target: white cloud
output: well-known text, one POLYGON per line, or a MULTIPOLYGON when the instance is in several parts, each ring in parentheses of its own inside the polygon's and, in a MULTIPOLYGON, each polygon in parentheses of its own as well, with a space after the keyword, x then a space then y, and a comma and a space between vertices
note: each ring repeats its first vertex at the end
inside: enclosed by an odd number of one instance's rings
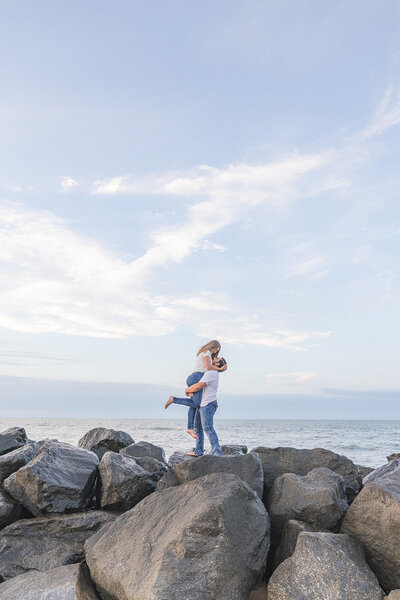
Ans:
POLYGON ((71 178, 66 176, 62 176, 61 181, 61 186, 63 191, 66 192, 71 189, 79 186, 79 183, 75 180, 71 178))
POLYGON ((301 372, 281 373, 268 374, 266 377, 267 379, 277 383, 283 383, 287 384, 308 382, 316 378, 317 374, 313 372, 305 372, 299 371, 301 372))
POLYGON ((400 123, 400 89, 395 90, 391 84, 387 89, 379 105, 372 118, 370 123, 363 134, 365 138, 371 138, 382 134, 387 130, 400 123))

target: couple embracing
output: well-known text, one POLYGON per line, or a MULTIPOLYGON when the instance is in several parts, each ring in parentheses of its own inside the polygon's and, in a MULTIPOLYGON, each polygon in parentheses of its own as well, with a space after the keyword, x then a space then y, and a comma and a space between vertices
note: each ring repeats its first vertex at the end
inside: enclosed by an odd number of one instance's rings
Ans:
POLYGON ((204 431, 207 435, 211 446, 211 453, 218 456, 222 455, 217 434, 213 424, 214 415, 218 407, 217 394, 219 379, 219 373, 227 369, 226 361, 218 356, 221 348, 219 341, 212 340, 200 348, 196 356, 195 369, 187 378, 186 398, 179 398, 170 396, 164 407, 168 408, 171 404, 181 404, 189 407, 188 414, 188 424, 187 433, 196 440, 196 449, 192 452, 186 452, 190 456, 202 456, 204 452, 204 431))

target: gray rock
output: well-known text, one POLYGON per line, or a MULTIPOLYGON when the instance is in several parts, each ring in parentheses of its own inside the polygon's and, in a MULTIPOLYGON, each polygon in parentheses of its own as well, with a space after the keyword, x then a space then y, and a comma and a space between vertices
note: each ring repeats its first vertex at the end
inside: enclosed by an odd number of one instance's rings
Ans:
POLYGON ((274 558, 274 564, 273 569, 275 570, 280 564, 294 553, 298 537, 301 532, 316 532, 321 530, 311 524, 296 520, 289 520, 285 525, 283 529, 281 541, 274 558))
POLYGON ((27 519, 20 520, 10 525, 0 532, 0 579, 6 580, 17 576, 31 570, 40 571, 46 571, 55 567, 80 562, 84 557, 84 544, 86 539, 98 531, 101 527, 115 520, 115 515, 102 511, 89 511, 84 513, 27 519))
POLYGON ((303 477, 292 473, 288 473, 277 478, 272 487, 268 499, 268 508, 272 524, 274 540, 280 538, 284 526, 288 520, 294 519, 303 521, 311 524, 318 528, 322 528, 330 530, 337 528, 348 507, 343 479, 340 475, 324 468, 316 468, 303 477))
POLYGON ((170 487, 172 487, 180 485, 180 482, 174 471, 174 470, 171 469, 159 480, 156 486, 155 491, 161 491, 170 487))
POLYGON ((387 455, 387 460, 390 461, 396 459, 400 459, 400 453, 394 453, 392 454, 388 456, 387 455))
POLYGON ((0 585, 0 596, 2 600, 98 600, 98 596, 93 585, 86 567, 78 564, 59 567, 43 573, 32 571, 19 576, 0 585))
POLYGON ((228 455, 245 454, 249 451, 248 450, 247 446, 243 445, 237 445, 231 444, 229 445, 221 445, 221 451, 223 455, 228 455))
POLYGON ((141 441, 130 445, 120 450, 121 454, 135 458, 140 457, 150 457, 155 459, 160 462, 166 463, 165 452, 163 448, 150 443, 151 442, 141 441))
POLYGON ((97 456, 93 453, 65 443, 50 441, 45 442, 37 454, 31 461, 7 478, 4 482, 4 488, 10 493, 13 498, 22 504, 35 516, 40 516, 49 513, 59 513, 81 511, 93 490, 99 460, 97 456))
POLYGON ((363 544, 368 563, 378 578, 383 588, 387 592, 400 587, 400 546, 399 542, 400 520, 400 476, 399 471, 394 471, 391 476, 380 477, 365 485, 348 510, 342 524, 342 532, 349 534, 363 544))
POLYGON ((269 546, 269 520, 264 505, 248 486, 235 476, 227 473, 218 473, 203 477, 187 484, 167 489, 146 498, 131 510, 120 517, 105 532, 94 535, 85 544, 86 558, 91 575, 103 600, 152 600, 156 598, 168 600, 242 600, 248 597, 249 592, 255 582, 263 575, 269 546))
POLYGON ((135 460, 137 464, 152 475, 153 480, 157 482, 170 470, 167 463, 159 461, 154 458, 150 457, 137 457, 133 460, 135 460))
POLYGON ((40 448, 39 444, 35 442, 29 442, 24 445, 4 455, 0 456, 0 485, 2 485, 3 481, 13 473, 25 465, 36 455, 40 448))
POLYGON ((121 449, 134 443, 133 439, 127 432, 99 427, 90 430, 79 440, 78 445, 80 447, 93 452, 101 459, 104 454, 108 451, 119 452, 121 449))
POLYGON ((380 477, 396 475, 397 471, 397 477, 400 478, 400 459, 394 459, 380 467, 376 468, 372 472, 365 476, 362 483, 365 485, 368 483, 370 483, 380 477))
POLYGON ((294 554, 280 565, 271 576, 268 586, 268 600, 382 600, 384 595, 376 578, 368 566, 365 560, 362 546, 346 535, 327 533, 312 533, 304 532, 299 535, 294 554))
MULTIPOLYGON (((112 452, 107 452, 101 460, 99 467, 101 486, 100 506, 104 509, 118 511, 125 511, 130 509, 154 491, 157 482, 160 478, 159 474, 147 470, 138 464, 136 459, 112 452)), ((147 458, 137 460, 150 461, 160 464, 155 459, 147 458)))
POLYGON ((7 494, 4 491, 0 490, 0 529, 12 523, 19 518, 21 509, 20 505, 17 503, 7 494))
POLYGON ((353 499, 359 490, 359 485, 357 480, 358 472, 356 465, 348 458, 325 449, 318 448, 314 449, 299 449, 287 447, 269 448, 263 447, 259 447, 251 450, 258 453, 262 462, 264 474, 264 501, 266 502, 269 491, 275 479, 280 476, 286 473, 293 473, 303 476, 316 468, 324 467, 339 474, 343 477, 346 487, 346 492, 349 500, 353 499))
POLYGON ((191 460, 193 459, 185 453, 185 452, 181 450, 177 450, 169 457, 168 464, 170 468, 173 468, 178 464, 184 461, 191 460))
POLYGON ((14 427, 6 430, 0 433, 0 455, 3 455, 18 448, 22 446, 27 442, 27 438, 26 433, 24 428, 14 427))
POLYGON ((361 490, 363 483, 362 485, 362 480, 370 473, 375 470, 371 467, 356 464, 356 466, 358 470, 359 474, 357 480, 361 490))
POLYGON ((390 593, 386 598, 386 600, 400 600, 400 589, 396 590, 394 590, 390 592, 390 593))
POLYGON ((231 473, 237 476, 241 479, 262 498, 263 492, 263 472, 261 462, 257 454, 253 453, 247 454, 231 455, 220 457, 218 456, 208 455, 193 459, 190 461, 185 461, 175 466, 174 471, 181 484, 188 482, 212 473, 231 473))

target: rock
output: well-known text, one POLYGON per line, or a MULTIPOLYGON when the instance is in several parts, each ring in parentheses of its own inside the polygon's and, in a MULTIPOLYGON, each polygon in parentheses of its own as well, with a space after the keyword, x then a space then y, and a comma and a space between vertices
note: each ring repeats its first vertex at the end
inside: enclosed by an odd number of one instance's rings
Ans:
POLYGON ((387 460, 390 461, 396 459, 400 459, 400 453, 394 453, 389 456, 387 456, 387 460))
POLYGON ((160 462, 167 463, 164 449, 160 447, 145 441, 134 443, 120 450, 121 454, 135 458, 140 457, 150 457, 155 459, 160 462))
POLYGON ((267 600, 267 588, 265 583, 260 583, 252 590, 251 591, 248 600, 267 600))
POLYGON ((128 512, 119 517, 105 532, 94 535, 85 544, 86 558, 91 574, 102 599, 129 600, 152 600, 156 598, 173 600, 242 600, 247 598, 252 586, 263 576, 269 545, 269 518, 264 506, 258 497, 236 476, 226 473, 217 473, 200 478, 185 485, 171 488, 149 496, 128 512))
POLYGON ((382 587, 388 592, 393 589, 400 588, 400 548, 398 531, 400 531, 400 475, 398 469, 390 475, 379 477, 365 485, 348 510, 342 524, 341 531, 349 534, 363 544, 368 563, 378 578, 382 587))
POLYGON ((397 475, 398 478, 400 478, 400 459, 394 459, 389 462, 378 468, 377 468, 363 478, 363 485, 370 483, 380 477, 384 476, 388 476, 397 475))
POLYGON ((249 451, 248 450, 247 446, 243 445, 236 445, 232 444, 230 445, 221 445, 221 451, 223 455, 228 455, 245 454, 249 451))
POLYGON ((0 529, 10 524, 19 518, 21 509, 20 505, 13 500, 10 496, 3 491, 0 490, 0 529))
POLYGON ((351 501, 355 496, 360 488, 357 480, 358 472, 356 465, 348 458, 325 449, 318 448, 314 449, 299 449, 287 447, 269 448, 263 447, 259 447, 251 450, 259 454, 263 466, 264 476, 264 501, 266 502, 270 488, 276 478, 286 473, 293 473, 303 476, 310 472, 312 469, 323 467, 337 473, 343 477, 345 483, 347 496, 351 501))
POLYGON ((400 589, 396 590, 393 590, 386 598, 386 600, 400 600, 400 589))
MULTIPOLYGON (((101 460, 99 468, 101 487, 100 505, 103 509, 117 511, 125 511, 130 509, 154 491, 157 482, 162 475, 149 471, 144 468, 133 458, 112 452, 107 452, 101 460)), ((159 465, 160 463, 148 457, 146 458, 137 460, 153 461, 159 465)))
POLYGON ((169 470, 158 482, 156 486, 155 491, 161 491, 170 487, 172 487, 180 485, 180 482, 178 478, 173 470, 169 470))
POLYGON ((181 450, 177 450, 169 457, 168 464, 170 468, 173 468, 178 464, 184 461, 188 460, 192 460, 192 457, 188 456, 185 452, 181 450))
POLYGON ((0 596, 2 600, 98 600, 98 596, 89 575, 87 568, 79 564, 73 564, 73 565, 58 567, 45 572, 36 572, 32 571, 19 576, 0 585, 0 596))
POLYGON ((231 473, 237 476, 241 479, 262 498, 263 490, 263 472, 261 462, 257 454, 253 453, 248 454, 232 455, 220 457, 219 456, 207 455, 187 461, 185 461, 175 466, 174 471, 181 484, 188 482, 212 473, 231 473))
POLYGON ((357 480, 359 484, 360 490, 362 487, 362 480, 370 473, 374 470, 372 467, 363 466, 357 464, 356 466, 358 470, 359 474, 357 478, 357 480))
POLYGON ((280 544, 275 554, 273 568, 274 571, 280 564, 294 553, 298 537, 301 532, 316 532, 322 530, 310 524, 297 520, 290 520, 284 525, 280 544))
POLYGON ((300 520, 311 524, 318 528, 322 528, 330 530, 337 528, 348 507, 343 479, 340 475, 324 468, 316 468, 303 477, 292 473, 288 473, 277 478, 272 487, 268 499, 268 508, 273 530, 273 536, 275 541, 280 538, 284 525, 291 519, 300 520))
POLYGON ((22 446, 27 442, 27 438, 26 433, 24 428, 13 427, 8 429, 5 431, 0 433, 0 455, 3 455, 18 448, 22 446))
POLYGON ((100 427, 89 430, 79 441, 78 446, 82 448, 93 452, 101 459, 104 454, 108 451, 119 452, 121 449, 134 443, 134 441, 128 433, 121 431, 100 427))
POLYGON ((21 503, 35 516, 40 516, 49 513, 65 513, 79 511, 83 508, 93 490, 99 459, 94 453, 78 448, 66 443, 50 441, 45 442, 37 454, 31 461, 7 478, 4 482, 4 486, 14 499, 21 503))
POLYGON ((53 516, 20 520, 10 525, 0 532, 0 579, 6 580, 17 576, 30 570, 43 571, 56 567, 81 561, 84 557, 84 544, 86 539, 98 531, 101 527, 115 520, 116 515, 102 511, 90 511, 69 515, 57 515, 53 516))
POLYGON ((4 455, 0 456, 0 485, 2 485, 3 481, 13 473, 25 465, 36 455, 40 448, 39 444, 35 442, 30 442, 4 455))
POLYGON ((362 546, 346 535, 327 533, 315 533, 303 532, 299 535, 294 554, 280 565, 271 576, 268 586, 268 600, 381 600, 384 596, 376 578, 366 563, 362 546))

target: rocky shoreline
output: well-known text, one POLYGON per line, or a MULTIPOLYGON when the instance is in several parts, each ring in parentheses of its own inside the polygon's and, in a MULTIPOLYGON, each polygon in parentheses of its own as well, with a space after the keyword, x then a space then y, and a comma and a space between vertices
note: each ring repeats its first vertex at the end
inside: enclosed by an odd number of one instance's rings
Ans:
POLYGON ((30 441, 23 428, 13 427, 0 434, 0 600, 382 600, 400 600, 400 457, 390 456, 387 463, 375 470, 355 464, 348 458, 324 449, 305 449, 256 447, 249 452, 246 446, 223 446, 223 457, 190 458, 178 450, 167 460, 163 448, 148 442, 135 442, 128 433, 98 427, 87 432, 76 446, 55 440, 30 441))

